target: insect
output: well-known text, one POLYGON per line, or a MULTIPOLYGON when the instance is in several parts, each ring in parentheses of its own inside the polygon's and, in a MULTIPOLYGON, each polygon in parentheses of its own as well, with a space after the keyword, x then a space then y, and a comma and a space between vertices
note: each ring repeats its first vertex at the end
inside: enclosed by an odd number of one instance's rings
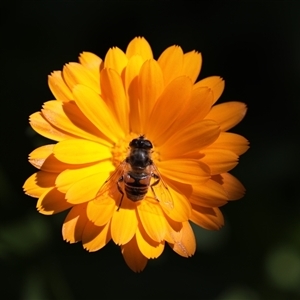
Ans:
POLYGON ((173 209, 173 204, 172 197, 167 186, 163 181, 159 173, 157 168, 151 158, 151 152, 154 145, 142 135, 134 139, 129 144, 129 153, 123 162, 119 165, 115 171, 105 182, 97 194, 97 198, 103 198, 108 195, 112 196, 117 189, 120 195, 120 201, 117 211, 121 207, 124 196, 126 193, 127 198, 134 202, 139 201, 144 199, 150 187, 154 197, 157 201, 162 203, 167 209, 173 209))

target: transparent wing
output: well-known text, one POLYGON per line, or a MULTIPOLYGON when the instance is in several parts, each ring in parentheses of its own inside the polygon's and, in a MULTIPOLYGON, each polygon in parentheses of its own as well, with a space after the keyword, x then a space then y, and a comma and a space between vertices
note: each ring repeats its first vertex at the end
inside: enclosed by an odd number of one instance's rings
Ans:
POLYGON ((111 198, 117 200, 116 196, 120 198, 121 200, 122 194, 119 190, 118 185, 118 183, 121 179, 123 175, 125 166, 126 166, 126 162, 124 160, 116 169, 111 175, 104 183, 99 190, 95 198, 95 200, 102 201, 108 198, 111 198))
POLYGON ((161 175, 160 174, 158 169, 155 164, 152 165, 152 174, 153 180, 150 186, 156 200, 158 200, 162 206, 168 210, 172 210, 174 206, 172 196, 167 185, 163 180, 161 175))

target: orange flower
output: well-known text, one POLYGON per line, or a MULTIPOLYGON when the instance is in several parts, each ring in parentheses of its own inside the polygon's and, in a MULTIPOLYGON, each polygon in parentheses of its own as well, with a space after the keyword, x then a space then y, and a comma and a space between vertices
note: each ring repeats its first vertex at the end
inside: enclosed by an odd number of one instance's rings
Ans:
POLYGON ((49 86, 56 100, 45 102, 41 111, 30 115, 30 123, 34 131, 58 143, 43 146, 33 151, 28 159, 39 171, 28 178, 23 187, 27 195, 38 198, 37 208, 40 213, 48 215, 70 209, 62 228, 63 238, 70 243, 82 241, 84 248, 90 251, 98 251, 112 239, 120 247, 125 261, 132 270, 138 272, 144 269, 148 259, 160 257, 166 241, 175 252, 185 257, 193 255, 195 251, 195 238, 188 220, 207 229, 219 229, 223 224, 223 217, 218 207, 243 196, 244 189, 241 183, 227 172, 237 165, 239 156, 248 149, 248 141, 241 136, 227 131, 241 121, 246 112, 246 105, 237 101, 214 105, 224 90, 224 81, 218 76, 209 77, 195 83, 201 69, 202 59, 200 53, 193 51, 184 54, 179 46, 170 46, 155 60, 150 46, 144 38, 135 38, 129 44, 125 53, 117 47, 109 49, 103 61, 94 54, 85 52, 80 55, 79 62, 66 64, 62 71, 54 71, 49 77, 49 86), (146 178, 138 180, 134 171, 130 174, 131 166, 126 159, 130 142, 142 135, 153 144, 153 149, 145 151, 143 158, 148 155, 152 159, 143 170, 146 178), (136 186, 143 187, 146 194, 137 202, 130 195, 136 186), (117 173, 104 183, 117 168, 117 173), (125 180, 131 180, 131 185, 125 180))

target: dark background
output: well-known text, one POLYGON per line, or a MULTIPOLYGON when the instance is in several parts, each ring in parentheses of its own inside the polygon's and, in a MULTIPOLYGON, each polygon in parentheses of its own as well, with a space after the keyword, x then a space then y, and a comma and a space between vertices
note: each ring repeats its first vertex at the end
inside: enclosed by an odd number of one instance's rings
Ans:
POLYGON ((26 299, 180 299, 254 300, 263 299, 300 299, 300 211, 298 170, 299 166, 298 150, 300 107, 299 91, 300 69, 300 6, 298 1, 219 2, 215 1, 166 1, 35 1, 11 2, 1 7, 1 127, 0 197, 0 230, 1 288, 7 298, 26 299), (87 253, 80 244, 70 245, 61 240, 61 226, 66 213, 48 217, 38 214, 35 208, 36 200, 24 195, 21 188, 24 182, 35 170, 27 161, 27 155, 36 147, 47 142, 28 127, 28 116, 42 107, 42 103, 53 98, 47 86, 47 75, 53 70, 60 70, 65 63, 76 60, 81 51, 91 51, 103 58, 110 46, 117 46, 124 50, 131 39, 139 35, 145 37, 151 45, 156 59, 167 46, 179 44, 185 52, 195 49, 202 52, 204 64, 199 78, 217 74, 226 79, 226 89, 220 101, 240 100, 246 103, 249 107, 245 120, 232 130, 250 139, 251 149, 240 158, 240 164, 233 172, 245 185, 247 192, 243 199, 222 207, 227 225, 218 233, 195 228, 198 247, 194 258, 183 259, 167 247, 159 259, 149 261, 143 273, 135 274, 126 266, 118 247, 111 243, 96 253, 87 253))

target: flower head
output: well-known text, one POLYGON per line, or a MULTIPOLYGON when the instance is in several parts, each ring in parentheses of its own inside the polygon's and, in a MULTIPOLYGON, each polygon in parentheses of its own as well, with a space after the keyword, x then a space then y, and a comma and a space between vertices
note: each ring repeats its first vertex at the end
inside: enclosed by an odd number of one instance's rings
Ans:
POLYGON ((202 59, 200 53, 193 51, 184 54, 180 46, 172 46, 166 49, 156 61, 153 57, 151 47, 145 39, 138 37, 130 42, 125 52, 116 47, 109 49, 104 60, 89 52, 81 53, 78 63, 67 63, 61 71, 54 71, 49 77, 49 86, 56 100, 45 102, 42 110, 31 115, 30 122, 33 129, 41 135, 57 142, 37 148, 29 155, 29 162, 40 170, 28 178, 24 185, 25 194, 38 198, 37 208, 40 213, 49 215, 69 209, 62 230, 63 238, 70 243, 81 241, 87 251, 98 251, 112 239, 120 247, 125 261, 133 271, 141 271, 146 265, 148 259, 160 256, 167 242, 175 252, 185 257, 193 255, 195 251, 195 239, 189 221, 207 229, 219 229, 223 224, 223 217, 218 207, 243 196, 244 189, 241 183, 227 172, 237 165, 239 156, 248 149, 248 141, 241 136, 227 131, 241 121, 246 112, 246 105, 240 102, 231 102, 214 105, 224 90, 224 81, 218 76, 209 77, 195 83, 201 69, 202 59), (147 140, 152 147, 140 144, 140 140, 147 140))

